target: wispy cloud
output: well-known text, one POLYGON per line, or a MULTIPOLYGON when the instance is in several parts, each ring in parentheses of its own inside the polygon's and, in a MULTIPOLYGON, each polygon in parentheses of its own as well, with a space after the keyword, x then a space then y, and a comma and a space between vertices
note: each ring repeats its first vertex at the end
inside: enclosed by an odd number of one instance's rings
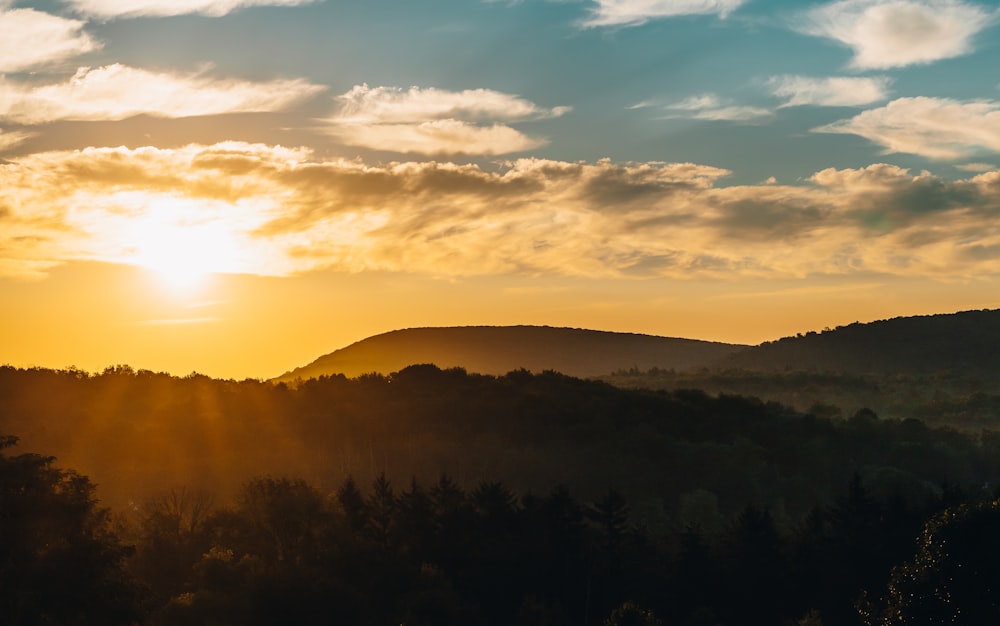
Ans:
POLYGON ((850 48, 855 53, 850 65, 857 69, 881 69, 929 63, 966 54, 972 51, 972 38, 995 20, 997 14, 977 5, 955 0, 841 0, 809 11, 797 26, 806 33, 834 40, 850 48))
POLYGON ((867 291, 884 288, 886 284, 877 282, 867 282, 847 285, 821 285, 805 287, 797 287, 766 291, 742 292, 727 293, 714 296, 709 299, 715 300, 752 299, 763 298, 772 299, 792 295, 819 295, 860 291, 867 291))
POLYGON ((338 98, 340 109, 335 119, 342 123, 418 123, 437 120, 460 119, 467 121, 480 121, 487 120, 510 121, 556 117, 569 111, 569 107, 543 108, 520 97, 487 89, 475 89, 460 91, 450 91, 433 88, 370 87, 364 84, 356 86, 338 98))
POLYGON ((967 163, 955 165, 956 169, 969 172, 978 173, 987 172, 998 169, 997 165, 986 163, 967 163))
POLYGON ((156 72, 116 64, 98 68, 81 68, 66 82, 45 85, 0 78, 0 119, 22 124, 37 124, 60 120, 118 120, 140 114, 149 114, 166 117, 184 117, 239 112, 281 110, 318 93, 325 88, 300 80, 278 80, 258 83, 239 80, 211 78, 203 74, 186 75, 156 72))
POLYGON ((942 98, 917 97, 895 99, 883 107, 862 112, 855 117, 816 128, 814 132, 853 134, 858 135, 882 146, 887 153, 913 153, 936 159, 959 159, 985 151, 1000 152, 1000 102, 983 100, 966 102, 942 98))
POLYGON ((311 3, 318 0, 171 0, 167 2, 160 0, 61 0, 78 14, 102 19, 173 16, 187 14, 199 14, 211 16, 221 16, 242 8, 262 6, 297 6, 311 3))
POLYGON ((637 26, 652 20, 686 15, 705 14, 716 14, 723 18, 743 4, 746 0, 595 0, 596 5, 591 8, 589 17, 581 23, 586 28, 637 26))
POLYGON ((100 43, 83 31, 84 22, 55 16, 31 9, 21 9, 5 10, 0 6, 0 72, 18 72, 69 59, 100 48, 100 43))
POLYGON ((0 129, 0 152, 10 149, 22 143, 33 136, 31 133, 20 131, 10 132, 6 132, 0 129))
POLYGON ((489 126, 481 126, 458 120, 449 119, 407 124, 334 124, 326 131, 342 143, 378 150, 405 153, 415 153, 431 155, 500 155, 536 149, 547 144, 547 140, 530 137, 515 129, 502 124, 493 124, 489 126))
POLYGON ((768 81, 775 95, 787 99, 780 107, 811 105, 820 106, 862 106, 887 99, 889 81, 889 77, 835 77, 819 78, 791 75, 773 77, 768 81))
POLYGON ((217 317, 187 317, 185 318, 151 319, 142 321, 141 325, 162 326, 188 325, 195 324, 213 323, 223 321, 223 318, 217 317))
POLYGON ((517 96, 486 89, 452 91, 430 88, 373 87, 359 85, 337 98, 339 108, 332 117, 326 119, 326 131, 344 143, 373 149, 409 153, 438 154, 504 154, 536 148, 546 144, 546 140, 530 137, 511 127, 507 123, 558 117, 569 111, 569 107, 544 108, 517 96))
POLYGON ((372 165, 360 161, 318 160, 309 151, 231 143, 178 149, 96 149, 28 155, 0 165, 0 274, 21 276, 44 273, 49 266, 81 259, 136 264, 151 245, 160 254, 166 240, 174 254, 203 260, 210 270, 278 275, 327 268, 345 272, 398 271, 457 276, 515 273, 612 277, 645 276, 741 278, 837 274, 964 277, 1000 275, 1000 171, 986 172, 965 180, 949 181, 884 164, 857 169, 823 169, 804 183, 719 186, 726 170, 690 163, 589 163, 520 158, 497 170, 444 162, 407 162, 372 165))
POLYGON ((725 101, 712 94, 701 94, 673 103, 664 105, 662 108, 668 112, 667 117, 681 117, 713 121, 752 122, 771 117, 773 113, 770 109, 759 107, 734 104, 730 101, 725 101))

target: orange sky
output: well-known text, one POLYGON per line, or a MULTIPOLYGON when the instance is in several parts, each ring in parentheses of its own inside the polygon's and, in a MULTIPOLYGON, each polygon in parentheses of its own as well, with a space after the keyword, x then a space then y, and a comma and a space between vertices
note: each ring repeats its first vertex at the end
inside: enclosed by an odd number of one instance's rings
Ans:
POLYGON ((917 314, 996 306, 997 282, 978 282, 976 290, 963 283, 816 281, 678 281, 667 279, 606 280, 505 277, 455 279, 384 273, 346 274, 327 271, 286 278, 222 275, 209 276, 197 287, 178 289, 152 271, 120 265, 85 263, 56 268, 44 280, 4 282, 5 305, 0 311, 0 338, 4 362, 19 366, 78 367, 93 372, 115 363, 183 375, 194 371, 223 378, 269 378, 372 334, 412 326, 503 324, 546 324, 751 343, 823 327, 894 316, 900 311, 917 314))
POLYGON ((227 377, 271 377, 373 334, 414 326, 541 324, 750 343, 857 321, 1000 306, 1000 112, 996 6, 971 0, 746 1, 737 0, 583 0, 579 2, 252 0, 21 0, 0 0, 0 365, 100 368, 112 365, 227 377))

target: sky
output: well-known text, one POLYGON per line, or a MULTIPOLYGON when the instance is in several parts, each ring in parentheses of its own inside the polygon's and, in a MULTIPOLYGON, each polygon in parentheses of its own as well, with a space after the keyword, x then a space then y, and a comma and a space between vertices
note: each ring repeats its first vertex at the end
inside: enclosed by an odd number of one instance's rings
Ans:
POLYGON ((99 370, 111 365, 232 378, 270 378, 372 334, 419 326, 542 324, 752 344, 792 334, 889 317, 1000 307, 1000 6, 959 0, 355 0, 0 0, 0 364, 99 370))

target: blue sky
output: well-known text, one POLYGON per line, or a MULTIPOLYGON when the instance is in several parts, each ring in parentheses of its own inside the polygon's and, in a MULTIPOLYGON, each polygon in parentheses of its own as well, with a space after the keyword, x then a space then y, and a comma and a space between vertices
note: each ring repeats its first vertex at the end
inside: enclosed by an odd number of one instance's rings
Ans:
MULTIPOLYGON (((330 154, 386 160, 421 152, 375 151, 315 132, 317 120, 333 112, 337 98, 364 84, 373 89, 436 89, 449 94, 480 89, 522 99, 539 107, 539 113, 512 119, 483 117, 476 124, 504 123, 536 141, 469 149, 462 160, 496 156, 475 151, 568 160, 691 161, 730 169, 726 183, 752 183, 772 177, 790 183, 827 167, 852 167, 878 162, 931 169, 941 177, 962 176, 955 166, 995 160, 996 136, 976 141, 974 131, 942 155, 936 135, 908 144, 878 134, 909 116, 913 98, 952 99, 959 108, 980 101, 996 106, 1000 81, 995 6, 955 2, 733 2, 651 0, 606 2, 525 0, 520 2, 430 1, 211 2, 153 3, 80 0, 72 2, 9 3, 8 16, 31 10, 80 25, 75 37, 89 39, 89 51, 19 64, 16 51, 6 50, 5 81, 58 84, 82 67, 98 68, 116 64, 138 69, 223 80, 263 81, 299 79, 317 87, 316 96, 268 106, 273 117, 226 138, 288 140, 330 154), (873 128, 850 124, 860 113, 882 110, 892 102, 900 109, 873 128), (568 108, 565 114, 543 114, 558 107, 568 108)), ((7 149, 15 155, 36 145, 74 147, 75 134, 56 127, 60 139, 45 139, 47 128, 21 124, 16 118, 3 124, 4 134, 37 133, 42 136, 7 149)), ((958 110, 956 122, 976 126, 977 112, 958 110)), ((123 143, 140 146, 142 136, 123 143)))
MULTIPOLYGON (((5 319, 9 327, 27 329, 32 307, 69 295, 58 279, 81 268, 142 268, 194 284, 197 274, 262 280, 254 298, 267 298, 271 278, 296 286, 302 309, 320 305, 317 284, 334 285, 360 308, 340 333, 323 336, 330 348, 373 332, 420 324, 547 323, 747 341, 858 319, 998 305, 995 288, 1000 262, 1000 11, 994 3, 949 0, 842 0, 834 2, 739 0, 174 0, 57 0, 46 2, 0 0, 0 176, 0 289, 26 300, 20 317, 5 319), (450 308, 407 319, 408 296, 383 294, 399 314, 374 321, 351 278, 385 280, 448 302, 450 308), (726 296, 745 292, 764 300, 738 328, 726 296), (463 309, 461 292, 481 301, 463 309), (729 328, 712 331, 705 319, 729 328)), ((232 313, 171 314, 179 326, 224 325, 232 313)), ((26 339, 9 360, 22 364, 37 345, 26 339)), ((55 357, 74 360, 71 344, 55 357)), ((199 302, 224 302, 202 292, 199 302)))

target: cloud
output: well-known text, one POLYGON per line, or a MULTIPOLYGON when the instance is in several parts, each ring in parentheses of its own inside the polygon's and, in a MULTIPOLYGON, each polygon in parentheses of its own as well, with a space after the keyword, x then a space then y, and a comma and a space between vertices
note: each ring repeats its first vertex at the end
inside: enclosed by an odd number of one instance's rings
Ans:
POLYGON ((743 4, 746 0, 595 0, 596 6, 592 8, 590 17, 581 23, 586 28, 613 26, 638 26, 651 20, 697 14, 717 14, 721 17, 725 17, 743 4))
POLYGON ((787 99, 780 107, 811 105, 822 106, 861 106, 886 99, 888 86, 891 80, 887 77, 840 77, 818 78, 791 75, 773 77, 768 81, 775 95, 787 99))
POLYGON ((43 85, 0 78, 0 119, 22 124, 38 124, 61 120, 119 120, 141 114, 148 114, 166 117, 184 117, 239 112, 280 110, 311 97, 325 88, 301 80, 278 80, 259 83, 228 79, 215 79, 201 74, 187 75, 155 72, 116 64, 98 68, 81 68, 66 82, 43 85))
POLYGON ((224 321, 221 317, 188 317, 186 318, 178 318, 156 319, 143 320, 140 324, 154 326, 168 326, 213 323, 224 321))
POLYGON ((359 85, 337 98, 339 108, 333 116, 325 120, 325 131, 344 143, 373 149, 407 153, 440 154, 476 154, 493 155, 524 151, 546 145, 546 140, 529 137, 505 124, 510 122, 527 121, 557 117, 569 112, 569 107, 544 108, 517 96, 486 89, 451 91, 429 88, 370 87, 366 85, 359 85))
POLYGON ((805 33, 834 40, 852 49, 855 54, 850 64, 857 69, 882 69, 928 63, 964 55, 972 51, 972 38, 995 20, 996 15, 977 5, 965 3, 958 0, 842 0, 815 9, 807 13, 798 27, 805 33))
POLYGON ((713 121, 723 121, 746 122, 756 121, 773 116, 773 111, 760 107, 735 105, 721 100, 714 94, 701 94, 663 107, 668 111, 668 117, 674 118, 681 117, 713 121))
POLYGON ((242 8, 262 6, 297 6, 311 3, 317 0, 172 0, 165 2, 158 0, 61 0, 78 14, 101 19, 148 17, 162 17, 189 14, 199 14, 211 16, 222 16, 242 8))
POLYGON ((569 111, 569 107, 542 108, 520 97, 486 89, 477 89, 455 92, 432 88, 412 87, 406 90, 396 87, 370 87, 366 84, 356 86, 338 98, 341 107, 335 119, 343 123, 419 123, 436 120, 457 119, 468 121, 494 120, 511 121, 557 117, 569 111))
POLYGON ((23 132, 6 132, 0 129, 0 152, 10 149, 22 143, 33 136, 33 133, 23 132))
POLYGON ((161 261, 172 254, 214 271, 280 275, 324 269, 346 272, 382 271, 451 276, 475 276, 511 273, 604 277, 704 277, 734 279, 842 274, 972 278, 1000 272, 1000 171, 986 172, 965 180, 949 181, 882 163, 859 169, 827 169, 796 185, 768 184, 720 186, 728 171, 694 163, 570 162, 519 158, 496 169, 445 162, 400 162, 375 165, 358 160, 323 160, 308 151, 255 144, 227 143, 174 149, 101 149, 40 153, 14 158, 0 165, 0 275, 41 277, 51 266, 83 260, 139 264, 152 253, 161 261))
POLYGON ((101 45, 83 31, 85 22, 58 17, 31 9, 3 10, 4 5, 0 5, 0 49, 0 72, 18 72, 66 60, 99 49, 101 45))
POLYGON ((967 163, 955 165, 956 169, 969 172, 979 173, 992 171, 999 168, 995 165, 986 163, 967 163))
POLYGON ((916 97, 895 99, 883 107, 862 112, 855 117, 816 128, 813 132, 852 134, 858 135, 882 146, 887 153, 913 153, 936 159, 957 159, 983 152, 1000 152, 1000 102, 986 100, 965 102, 943 98, 916 97))
POLYGON ((498 155, 525 151, 545 146, 547 141, 529 137, 511 127, 499 124, 484 127, 457 120, 437 120, 428 122, 405 124, 338 124, 328 129, 329 134, 346 144, 374 149, 404 153, 419 153, 433 155, 498 155))

